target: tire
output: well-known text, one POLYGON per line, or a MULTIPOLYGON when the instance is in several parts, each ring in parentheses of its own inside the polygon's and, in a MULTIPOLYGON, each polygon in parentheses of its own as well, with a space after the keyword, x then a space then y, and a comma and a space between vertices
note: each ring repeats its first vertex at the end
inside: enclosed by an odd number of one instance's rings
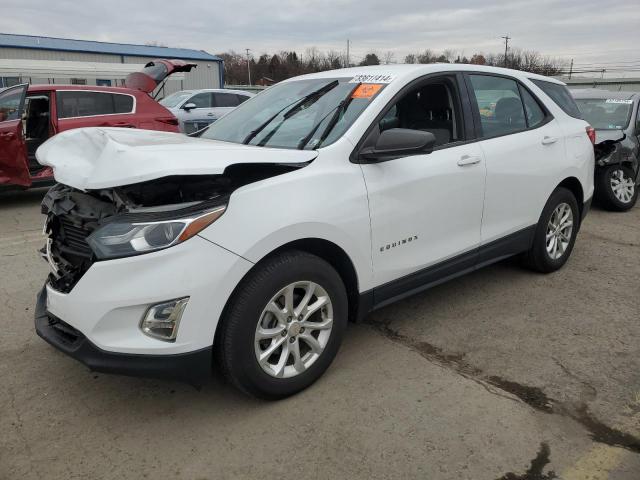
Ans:
POLYGON ((627 166, 619 165, 612 165, 599 169, 596 174, 596 190, 598 199, 602 206, 608 210, 621 212, 631 209, 635 204, 638 198, 638 189, 634 181, 635 176, 633 170, 627 166))
POLYGON ((306 388, 316 381, 330 365, 338 351, 347 324, 348 314, 348 303, 346 290, 342 279, 329 263, 318 257, 305 252, 292 250, 268 257, 249 273, 236 289, 224 311, 215 344, 216 359, 226 378, 235 386, 249 395, 268 400, 280 399, 294 394, 306 388), (310 310, 315 309, 314 313, 308 318, 290 316, 286 298, 290 291, 294 310, 301 306, 310 291, 314 291, 307 301, 310 310), (258 356, 267 356, 261 363, 258 356))
MULTIPOLYGON (((571 254, 580 224, 580 211, 574 194, 566 188, 559 187, 551 195, 544 208, 537 225, 532 246, 524 257, 526 266, 533 270, 543 273, 553 272, 561 268, 566 262, 571 254), (553 230, 555 233, 559 231, 562 236, 553 235, 555 239, 555 245, 553 239, 547 242, 547 235, 552 228, 552 220, 555 226, 570 211, 571 230, 563 228, 553 230)), ((560 227, 567 223, 561 222, 560 227)))

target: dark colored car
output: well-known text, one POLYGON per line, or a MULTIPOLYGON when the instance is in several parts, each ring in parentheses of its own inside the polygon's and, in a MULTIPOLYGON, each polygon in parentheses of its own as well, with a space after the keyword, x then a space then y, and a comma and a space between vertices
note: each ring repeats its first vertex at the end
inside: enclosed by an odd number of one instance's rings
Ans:
POLYGON ((40 166, 35 157, 36 149, 53 135, 63 131, 84 127, 119 127, 178 132, 178 119, 149 95, 172 73, 189 71, 196 65, 177 60, 156 60, 147 64, 142 71, 130 74, 125 81, 126 88, 68 85, 19 85, 0 91, 0 187, 11 185, 25 187, 49 185, 53 180, 51 168, 40 166))
POLYGON ((597 89, 572 90, 574 97, 584 119, 596 129, 596 139, 595 143, 596 153, 595 194, 605 208, 617 211, 626 211, 633 207, 637 201, 640 182, 640 92, 614 92, 597 89))

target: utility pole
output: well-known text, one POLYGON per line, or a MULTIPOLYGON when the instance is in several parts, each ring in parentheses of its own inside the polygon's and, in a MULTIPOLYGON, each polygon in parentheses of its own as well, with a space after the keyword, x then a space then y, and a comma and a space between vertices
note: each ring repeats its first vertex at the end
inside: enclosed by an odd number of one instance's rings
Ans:
POLYGON ((246 48, 247 65, 248 73, 248 85, 250 86, 252 85, 251 80, 250 61, 250 49, 246 48))
POLYGON ((351 40, 347 39, 347 43, 346 58, 346 64, 345 66, 347 69, 350 65, 350 41, 351 40))
POLYGON ((570 67, 568 78, 569 79, 571 79, 572 75, 574 60, 572 57, 570 67))
POLYGON ((508 43, 511 38, 508 34, 505 36, 499 37, 505 40, 505 45, 504 64, 505 69, 507 66, 507 61, 508 47, 508 43))
POLYGON ((601 74, 601 79, 603 79, 604 75, 604 74, 606 71, 606 69, 602 69, 601 74))

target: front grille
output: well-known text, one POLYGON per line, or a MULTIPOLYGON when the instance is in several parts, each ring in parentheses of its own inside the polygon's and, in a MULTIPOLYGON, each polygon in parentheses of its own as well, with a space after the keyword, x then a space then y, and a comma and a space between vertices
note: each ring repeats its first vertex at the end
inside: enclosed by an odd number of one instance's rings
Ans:
POLYGON ((91 232, 86 229, 75 225, 68 219, 62 216, 57 218, 59 218, 61 229, 61 240, 65 245, 81 255, 91 255, 92 251, 86 239, 90 234, 91 232))
POLYGON ((68 294, 71 290, 93 263, 93 252, 87 241, 87 237, 94 231, 85 224, 79 224, 73 217, 65 215, 55 215, 49 214, 49 232, 50 244, 43 250, 47 258, 57 270, 49 278, 50 285, 58 291, 68 294))

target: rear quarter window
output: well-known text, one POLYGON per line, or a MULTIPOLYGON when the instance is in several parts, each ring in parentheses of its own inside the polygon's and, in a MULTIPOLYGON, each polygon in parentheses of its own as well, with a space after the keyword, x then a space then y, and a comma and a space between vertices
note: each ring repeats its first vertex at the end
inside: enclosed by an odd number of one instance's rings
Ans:
POLYGON ((563 85, 537 79, 530 79, 534 84, 544 91, 564 112, 573 117, 578 119, 582 119, 582 116, 578 107, 567 87, 563 85))

